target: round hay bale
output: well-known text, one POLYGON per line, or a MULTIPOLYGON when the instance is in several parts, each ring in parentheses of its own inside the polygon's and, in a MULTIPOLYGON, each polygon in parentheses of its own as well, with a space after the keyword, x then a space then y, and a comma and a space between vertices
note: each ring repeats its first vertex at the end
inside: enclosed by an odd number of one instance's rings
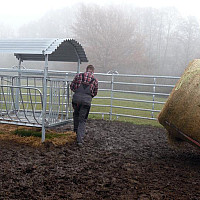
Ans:
POLYGON ((175 86, 172 91, 167 101, 158 116, 158 120, 167 130, 170 136, 170 140, 176 140, 176 137, 180 141, 185 138, 181 136, 180 132, 181 132, 195 140, 200 142, 200 59, 195 59, 194 61, 190 62, 180 79, 175 86))

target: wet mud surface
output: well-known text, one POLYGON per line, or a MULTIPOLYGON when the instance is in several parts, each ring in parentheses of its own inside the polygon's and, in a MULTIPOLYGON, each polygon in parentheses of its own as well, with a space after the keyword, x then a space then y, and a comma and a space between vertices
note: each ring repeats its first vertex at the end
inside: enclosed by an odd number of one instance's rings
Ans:
MULTIPOLYGON (((84 145, 81 149, 73 143, 62 146, 55 146, 50 143, 47 143, 41 147, 34 147, 17 143, 13 141, 0 141, 0 199, 40 199, 44 200, 55 199, 86 199, 90 200, 107 199, 119 200, 146 199, 200 199, 200 150, 188 144, 182 149, 175 149, 168 146, 165 130, 157 127, 133 125, 129 123, 115 122, 111 122, 100 120, 89 120, 87 124, 87 134, 84 145)), ((61 128, 64 129, 69 129, 68 125, 61 128)))

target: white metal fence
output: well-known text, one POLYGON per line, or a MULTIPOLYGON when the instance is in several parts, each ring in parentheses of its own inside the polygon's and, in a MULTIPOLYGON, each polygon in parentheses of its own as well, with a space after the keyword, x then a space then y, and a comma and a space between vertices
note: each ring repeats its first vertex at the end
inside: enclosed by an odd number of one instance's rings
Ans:
POLYGON ((0 123, 4 123, 38 127, 42 127, 43 119, 45 119, 44 122, 46 128, 63 124, 67 122, 72 120, 72 110, 70 100, 71 93, 69 89, 69 82, 66 75, 61 72, 55 71, 49 71, 46 81, 46 88, 43 87, 44 80, 43 71, 35 70, 19 70, 11 69, 0 69, 1 73, 0 78, 0 123), (45 101, 46 105, 45 110, 45 116, 43 116, 44 102, 45 101), (46 99, 44 100, 44 93, 46 90, 46 99))
MULTIPOLYGON (((48 71, 44 88, 44 70, 10 69, 0 69, 0 123, 4 123, 29 126, 41 127, 45 126, 45 128, 60 125, 72 120, 73 112, 71 104, 72 93, 69 88, 71 82, 76 73, 77 72, 57 71, 48 71)), ((103 119, 106 115, 110 120, 116 118, 134 118, 155 120, 157 114, 166 100, 179 77, 165 76, 136 75, 120 74, 114 72, 107 73, 96 73, 95 75, 99 81, 99 90, 98 95, 94 98, 90 115, 100 115, 103 119)))
POLYGON ((89 113, 94 114, 102 115, 103 119, 105 115, 109 115, 109 119, 123 117, 145 119, 156 120, 157 115, 160 111, 163 105, 166 101, 169 95, 175 84, 180 77, 166 76, 141 75, 119 74, 114 72, 110 72, 106 74, 104 73, 97 73, 95 74, 99 81, 99 94, 93 102, 92 106, 96 108, 89 113))

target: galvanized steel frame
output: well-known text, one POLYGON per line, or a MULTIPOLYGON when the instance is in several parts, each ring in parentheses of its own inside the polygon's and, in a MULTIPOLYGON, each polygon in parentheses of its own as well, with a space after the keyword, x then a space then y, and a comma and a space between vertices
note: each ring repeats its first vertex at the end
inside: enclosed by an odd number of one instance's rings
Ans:
MULTIPOLYGON (((3 123, 33 126, 38 127, 42 127, 42 141, 45 141, 45 128, 66 123, 72 120, 72 110, 71 101, 72 95, 70 92, 69 86, 71 81, 77 72, 60 71, 52 70, 48 70, 48 57, 47 55, 44 70, 33 70, 21 69, 21 64, 20 60, 18 69, 0 69, 0 72, 5 73, 15 73, 19 74, 15 76, 1 75, 0 96, 0 117, 3 123), (43 84, 39 86, 34 83, 32 87, 29 84, 31 77, 36 83, 38 78, 43 84), (65 93, 60 92, 61 87, 59 85, 61 82, 66 85, 63 89, 65 93), (37 104, 41 105, 42 111, 35 109, 37 104), (23 78, 27 79, 27 83, 23 86, 22 82, 23 78), (31 111, 33 121, 29 120, 29 115, 31 111), (19 114, 22 113, 24 118, 22 121, 19 114), (29 105, 26 105, 27 101, 28 97, 30 100, 29 105), (14 121, 11 115, 14 113, 15 117, 14 121), (2 109, 3 102, 6 109, 2 109), (32 108, 31 109, 25 108, 25 105, 32 108), (28 96, 26 100, 24 99, 24 95, 28 96), (65 111, 60 107, 66 107, 65 111), (19 110, 17 107, 17 103, 19 103, 19 110), (32 100, 36 98, 38 102, 32 100), (51 102, 55 100, 55 105, 51 102), (34 93, 37 97, 33 98, 34 93), (38 120, 42 118, 42 122, 38 120), (52 89, 56 92, 51 92, 52 89), (24 90, 27 91, 25 95, 24 90), (6 120, 4 116, 7 116, 6 120), (55 99, 51 101, 50 99, 55 99)), ((161 111, 155 109, 155 104, 163 104, 166 102, 157 101, 155 97, 160 96, 168 97, 170 93, 160 92, 156 92, 156 88, 170 88, 170 91, 174 86, 174 84, 161 84, 156 81, 159 79, 177 80, 181 77, 167 76, 134 75, 110 73, 112 74, 100 73, 96 73, 96 77, 108 77, 107 80, 99 79, 99 91, 109 91, 111 96, 103 96, 101 97, 97 95, 96 99, 110 99, 110 105, 102 104, 91 104, 95 107, 109 107, 110 112, 90 112, 90 114, 96 114, 101 115, 104 119, 104 115, 108 115, 110 120, 112 120, 113 116, 120 117, 137 118, 141 119, 156 120, 154 113, 161 111), (113 101, 119 100, 117 101, 140 102, 151 104, 151 108, 144 108, 121 106, 114 105, 113 101), (113 113, 114 108, 126 109, 133 110, 146 111, 150 113, 150 117, 130 115, 119 113, 113 113), (152 96, 152 100, 115 97, 114 94, 118 94, 116 93, 148 95, 152 96), (127 90, 126 86, 142 86, 152 88, 152 91, 127 90), (138 78, 148 79, 153 81, 149 83, 143 82, 126 81, 128 76, 132 80, 138 78), (122 89, 115 89, 116 85, 124 86, 122 89), (100 86, 104 84, 109 85, 106 89, 100 86), (120 77, 124 80, 116 81, 117 77, 120 77)), ((80 63, 78 62, 77 70, 80 70, 80 63)))
POLYGON ((102 115, 102 118, 104 118, 104 115, 109 115, 109 119, 112 120, 112 116, 121 117, 135 118, 151 120, 157 120, 153 113, 160 112, 160 110, 156 110, 155 107, 156 104, 163 104, 166 102, 164 101, 156 101, 155 98, 157 96, 162 97, 160 96, 167 97, 168 97, 170 93, 158 92, 156 92, 156 88, 167 88, 171 91, 175 85, 173 84, 161 84, 157 83, 158 78, 159 79, 174 80, 175 82, 181 77, 171 76, 165 76, 143 75, 137 75, 119 74, 114 72, 110 72, 106 74, 104 73, 96 73, 97 77, 98 76, 100 75, 105 77, 105 76, 110 78, 110 81, 103 81, 99 80, 99 84, 110 84, 110 89, 100 88, 99 91, 109 91, 110 93, 110 97, 96 97, 94 98, 101 99, 110 99, 110 105, 96 104, 92 104, 92 106, 99 107, 109 107, 111 111, 107 112, 90 112, 90 114, 95 114, 102 115), (117 106, 113 105, 114 100, 124 101, 135 102, 141 102, 145 103, 152 104, 152 108, 151 109, 139 108, 135 107, 117 106), (150 114, 151 117, 138 116, 134 115, 130 115, 115 113, 113 113, 113 108, 127 109, 131 110, 148 111, 151 115, 150 114), (114 85, 118 84, 126 86, 147 86, 152 88, 152 91, 136 91, 122 90, 118 90, 114 89, 114 85), (152 100, 137 99, 119 98, 114 97, 114 93, 136 94, 143 95, 148 95, 152 96, 152 100), (124 82, 115 81, 116 77, 121 77, 125 79, 128 77, 131 78, 139 78, 148 79, 152 81, 152 83, 146 83, 144 82, 140 83, 136 82, 132 82, 122 81, 124 82))
MULTIPOLYGON (((7 72, 16 73, 15 78, 10 76, 9 84, 5 85, 5 81, 1 81, 0 100, 0 107, 3 109, 0 109, 0 123, 9 123, 21 125, 40 126, 42 127, 42 143, 45 139, 45 129, 46 127, 64 123, 68 120, 69 115, 68 110, 69 103, 69 87, 67 86, 66 100, 68 101, 65 105, 67 113, 65 112, 66 117, 67 115, 67 120, 63 118, 63 110, 60 117, 60 109, 57 109, 56 113, 53 114, 53 103, 49 105, 49 118, 51 122, 47 126, 47 97, 48 81, 51 81, 52 77, 48 77, 48 61, 78 62, 77 71, 78 73, 80 70, 80 66, 81 62, 88 62, 86 55, 83 48, 76 40, 67 38, 62 39, 54 38, 38 38, 33 39, 25 38, 19 39, 0 39, 0 53, 11 53, 15 55, 19 62, 17 69, 0 69, 0 72, 7 72), (42 92, 36 87, 29 87, 29 84, 25 87, 21 85, 21 79, 24 74, 35 76, 39 74, 43 77, 42 81, 42 92), (32 103, 32 94, 31 90, 37 91, 42 98, 39 104, 40 104, 42 108, 41 112, 41 116, 42 122, 40 123, 36 118, 32 103), (28 70, 21 69, 21 64, 24 60, 41 61, 45 62, 43 71, 35 70, 30 71, 28 70), (27 99, 29 99, 28 105, 31 106, 32 110, 29 109, 31 108, 25 109, 24 97, 23 90, 27 90, 27 99), (27 114, 27 110, 33 115, 34 123, 29 118, 27 114), (24 120, 20 120, 19 114, 22 110, 24 120), (13 79, 17 79, 14 84, 13 79), (11 113, 15 115, 15 117, 11 116, 11 113), (7 93, 3 92, 7 89, 7 93)), ((57 83, 68 83, 66 75, 57 81, 57 83)), ((54 95, 58 98, 55 100, 59 107, 60 105, 60 96, 54 95)), ((62 76, 64 75, 57 72, 53 72, 58 76, 62 76)), ((62 108, 65 100, 62 99, 62 108)), ((55 98, 52 94, 50 98, 55 98)), ((3 80, 3 76, 1 76, 1 80, 3 80)), ((52 88, 49 89, 52 91, 52 88)), ((38 104, 36 101, 35 104, 38 104)))
POLYGON ((52 71, 48 72, 48 63, 45 63, 46 71, 38 70, 14 69, 0 69, 1 74, 0 77, 0 123, 4 123, 37 127, 42 127, 42 141, 46 140, 45 139, 45 129, 54 126, 64 124, 72 120, 72 116, 71 97, 69 87, 69 83, 68 78, 72 76, 69 73, 67 77, 63 72, 57 71, 52 71), (3 73, 9 71, 18 75, 3 75, 3 73))

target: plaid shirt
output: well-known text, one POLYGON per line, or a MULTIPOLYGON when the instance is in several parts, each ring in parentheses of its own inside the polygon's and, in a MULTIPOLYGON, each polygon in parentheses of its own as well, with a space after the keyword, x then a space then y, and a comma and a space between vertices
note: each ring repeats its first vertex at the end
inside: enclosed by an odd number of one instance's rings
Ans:
POLYGON ((90 85, 90 89, 92 97, 96 96, 98 91, 98 80, 94 77, 93 73, 89 72, 85 72, 84 75, 84 80, 82 80, 82 74, 84 73, 77 74, 73 80, 70 86, 70 89, 74 92, 78 89, 82 82, 88 84, 89 84, 92 79, 94 79, 90 85))

